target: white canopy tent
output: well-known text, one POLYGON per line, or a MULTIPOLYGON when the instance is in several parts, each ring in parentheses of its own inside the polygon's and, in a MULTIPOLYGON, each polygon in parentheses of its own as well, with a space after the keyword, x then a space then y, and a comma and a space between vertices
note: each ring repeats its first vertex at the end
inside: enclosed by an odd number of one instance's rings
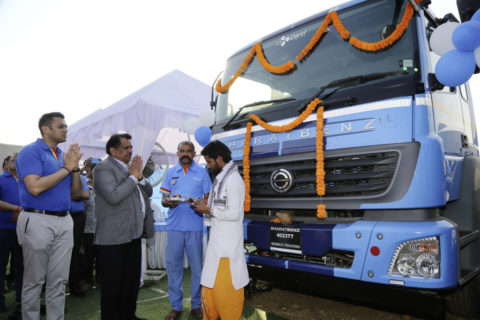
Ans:
MULTIPOLYGON (((106 141, 112 134, 127 132, 132 136, 133 154, 140 154, 145 163, 153 150, 156 143, 162 146, 169 154, 169 164, 177 163, 176 150, 179 141, 190 140, 195 144, 197 152, 201 149, 193 137, 186 132, 185 123, 190 118, 198 118, 199 113, 208 108, 211 97, 211 88, 202 82, 178 70, 174 70, 155 81, 110 106, 105 109, 100 109, 73 124, 69 128, 67 142, 59 146, 65 151, 71 143, 79 143, 83 154, 83 158, 94 157, 102 158, 106 155, 105 148, 106 141)), ((154 151, 154 155, 159 153, 154 151)))

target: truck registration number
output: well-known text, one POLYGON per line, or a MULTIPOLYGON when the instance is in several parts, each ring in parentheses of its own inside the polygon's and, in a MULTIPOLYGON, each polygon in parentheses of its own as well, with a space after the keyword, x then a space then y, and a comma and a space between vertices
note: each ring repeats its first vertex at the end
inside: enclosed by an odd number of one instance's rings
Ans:
POLYGON ((270 250, 275 251, 279 251, 286 252, 302 254, 301 239, 301 228, 296 227, 276 225, 272 225, 270 228, 270 250))

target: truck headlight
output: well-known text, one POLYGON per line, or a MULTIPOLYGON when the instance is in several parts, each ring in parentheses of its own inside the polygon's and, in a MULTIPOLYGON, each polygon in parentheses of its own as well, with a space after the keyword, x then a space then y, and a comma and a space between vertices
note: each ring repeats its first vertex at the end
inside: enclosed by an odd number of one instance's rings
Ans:
POLYGON ((440 278, 440 254, 439 237, 430 237, 426 238, 414 240, 402 243, 396 249, 393 255, 388 271, 388 275, 392 276, 396 276, 416 278, 440 278))

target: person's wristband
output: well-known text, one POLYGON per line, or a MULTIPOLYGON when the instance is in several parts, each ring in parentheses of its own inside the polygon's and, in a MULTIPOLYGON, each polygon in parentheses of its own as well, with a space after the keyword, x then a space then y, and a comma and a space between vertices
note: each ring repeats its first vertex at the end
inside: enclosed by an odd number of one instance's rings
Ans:
POLYGON ((75 173, 80 172, 80 169, 79 168, 71 170, 72 173, 75 173))
POLYGON ((65 166, 63 166, 62 169, 64 169, 69 173, 67 174, 71 174, 72 171, 65 166))

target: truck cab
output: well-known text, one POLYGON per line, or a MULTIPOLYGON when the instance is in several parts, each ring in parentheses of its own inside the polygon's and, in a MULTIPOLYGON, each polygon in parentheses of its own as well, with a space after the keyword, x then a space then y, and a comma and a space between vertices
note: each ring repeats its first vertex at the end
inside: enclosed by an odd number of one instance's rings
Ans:
MULTIPOLYGON (((457 292, 480 272, 478 194, 480 186, 480 164, 474 112, 468 83, 453 88, 441 85, 435 78, 435 65, 440 57, 429 49, 429 36, 444 21, 435 17, 425 4, 415 4, 407 0, 355 0, 307 18, 260 39, 263 55, 270 65, 281 65, 294 60, 294 68, 278 75, 266 69, 257 53, 245 66, 245 58, 251 52, 252 44, 238 51, 228 59, 221 83, 232 84, 218 95, 213 136, 228 145, 242 172, 244 166, 246 129, 252 113, 271 125, 280 126, 295 120, 311 100, 320 98, 323 108, 324 195, 319 196, 316 190, 317 116, 313 113, 292 130, 274 133, 253 122, 248 152, 250 209, 245 214, 244 227, 247 261, 252 276, 262 278, 284 274, 333 283, 337 280, 352 286, 422 292, 441 297, 457 292), (365 44, 396 38, 387 45, 373 50, 353 45, 352 37, 365 44), (325 20, 330 12, 336 13, 342 25, 325 20), (318 204, 325 205, 327 214, 320 218, 316 216, 318 204), (409 25, 397 38, 399 25, 409 25), (280 215, 288 215, 290 219, 278 221, 280 215), (414 11, 410 19, 405 20, 409 9, 414 11), (319 40, 309 47, 316 34, 319 40), (328 23, 323 33, 316 32, 328 23)), ((472 302, 465 301, 455 307, 465 314, 472 306, 472 302)))

